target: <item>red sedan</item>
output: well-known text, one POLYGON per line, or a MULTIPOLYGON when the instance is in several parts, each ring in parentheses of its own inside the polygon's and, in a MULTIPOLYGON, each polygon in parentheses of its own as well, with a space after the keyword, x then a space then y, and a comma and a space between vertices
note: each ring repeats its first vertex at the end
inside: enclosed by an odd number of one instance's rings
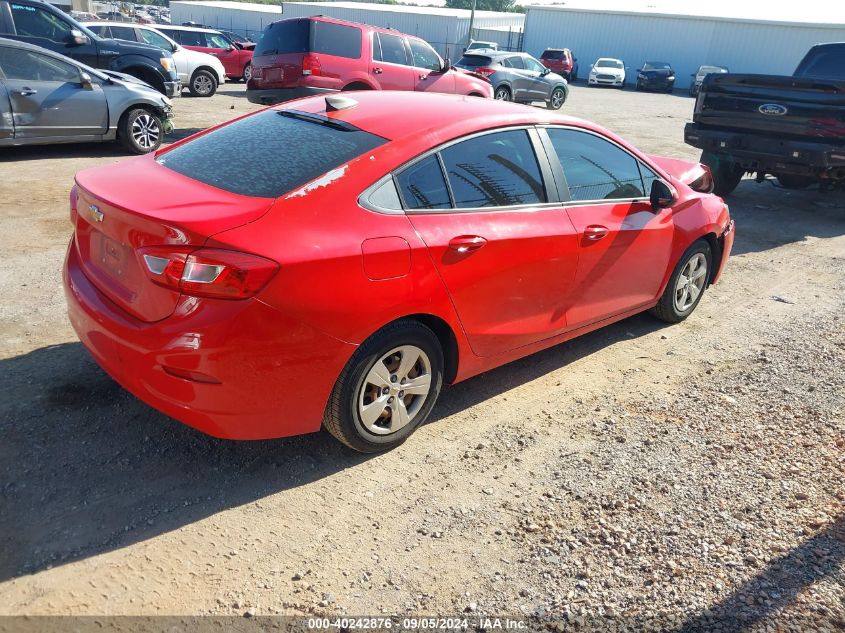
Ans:
POLYGON ((453 383, 645 310, 668 322, 680 322, 692 313, 709 284, 717 283, 733 244, 733 222, 723 201, 712 193, 709 172, 701 165, 646 155, 595 124, 520 105, 449 95, 375 91, 304 99, 254 113, 193 136, 156 153, 80 172, 71 195, 71 214, 75 229, 63 271, 70 319, 84 346, 113 378, 148 404, 204 432, 229 439, 262 439, 326 430, 354 449, 371 452, 391 448, 406 439, 429 415, 444 383, 453 383), (220 161, 234 145, 245 150, 250 162, 220 161))

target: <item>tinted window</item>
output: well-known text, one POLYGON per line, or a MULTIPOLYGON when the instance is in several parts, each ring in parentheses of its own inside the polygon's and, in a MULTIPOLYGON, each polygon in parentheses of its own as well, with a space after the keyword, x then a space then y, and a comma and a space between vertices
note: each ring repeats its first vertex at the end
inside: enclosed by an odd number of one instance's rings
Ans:
POLYGON ((310 21, 306 19, 290 19, 273 23, 266 27, 254 51, 254 56, 294 53, 303 53, 309 50, 310 21))
POLYGON ((507 67, 519 69, 524 69, 525 65, 522 57, 514 56, 505 59, 502 64, 507 67))
POLYGON ((401 37, 389 34, 381 33, 377 33, 380 44, 380 57, 376 60, 397 64, 408 65, 404 43, 401 37))
POLYGON ((441 66, 441 60, 434 50, 427 44, 421 41, 409 38, 409 42, 413 59, 413 66, 419 68, 423 68, 431 70, 440 70, 441 66))
POLYGON ((135 41, 137 40, 134 28, 130 27, 120 26, 111 26, 111 33, 113 38, 131 41, 135 41))
POLYGON ((297 118, 282 115, 278 110, 267 110, 234 122, 162 154, 156 159, 159 163, 184 175, 212 186, 242 195, 274 198, 291 191, 385 142, 383 138, 355 129, 348 131, 297 118), (220 158, 230 155, 233 147, 250 157, 249 161, 232 162, 220 158))
POLYGON ((315 20, 312 25, 313 31, 313 52, 318 53, 356 59, 361 57, 361 40, 362 36, 360 28, 315 20))
POLYGON ((555 129, 548 129, 548 133, 561 164, 569 187, 572 200, 594 200, 643 197, 644 189, 639 167, 639 161, 612 143, 592 134, 573 130, 555 129))
POLYGON ((545 50, 541 56, 541 59, 548 59, 561 60, 564 56, 563 51, 555 51, 545 50))
POLYGON ((832 48, 818 53, 816 57, 812 60, 800 74, 802 76, 823 79, 845 79, 845 47, 841 48, 832 48))
POLYGON ((18 35, 43 38, 58 42, 65 42, 69 40, 71 25, 52 13, 30 6, 11 3, 11 8, 16 30, 18 35))
POLYGON ((97 25, 88 25, 87 28, 95 34, 101 37, 106 38, 111 38, 109 26, 97 25))
POLYGON ((457 62, 456 66, 467 69, 474 69, 488 66, 492 63, 492 59, 490 57, 478 55, 465 55, 457 62))
POLYGON ((409 209, 451 209, 451 204, 447 187, 439 162, 435 154, 414 164, 406 169, 397 177, 405 207, 409 209))
POLYGON ((207 47, 226 50, 233 47, 230 43, 223 35, 214 33, 205 33, 206 43, 207 47))
POLYGON ((203 32, 187 31, 178 31, 180 39, 179 40, 182 45, 186 46, 205 47, 206 45, 205 35, 203 32))
POLYGON ((671 65, 667 63, 661 62, 646 62, 643 66, 643 70, 671 70, 671 65))
POLYGON ((486 134, 461 142, 444 149, 441 153, 455 200, 456 208, 492 207, 547 202, 539 166, 527 133, 524 129, 486 134))
POLYGON ((77 67, 59 60, 34 52, 11 48, 0 47, 0 70, 6 79, 12 79, 30 81, 47 81, 67 83, 80 83, 80 74, 77 67))

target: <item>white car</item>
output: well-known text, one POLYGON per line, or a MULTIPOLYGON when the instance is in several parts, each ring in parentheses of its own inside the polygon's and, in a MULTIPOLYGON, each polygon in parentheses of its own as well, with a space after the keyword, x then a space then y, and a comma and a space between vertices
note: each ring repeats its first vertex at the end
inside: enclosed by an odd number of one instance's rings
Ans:
POLYGON ((604 85, 613 86, 624 90, 626 78, 626 70, 624 62, 618 59, 610 58, 599 58, 591 67, 588 78, 588 85, 604 85))
POLYGON ((188 50, 150 25, 102 21, 84 22, 82 24, 101 37, 119 39, 149 44, 164 50, 171 50, 180 82, 193 96, 208 97, 214 95, 219 85, 225 82, 225 70, 221 61, 212 55, 196 51, 188 50))

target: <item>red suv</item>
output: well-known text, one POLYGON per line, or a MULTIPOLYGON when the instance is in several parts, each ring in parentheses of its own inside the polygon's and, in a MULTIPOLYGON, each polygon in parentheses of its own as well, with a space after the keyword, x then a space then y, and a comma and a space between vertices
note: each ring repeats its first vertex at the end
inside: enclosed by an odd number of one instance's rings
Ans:
POLYGON ((440 92, 492 98, 492 85, 484 77, 455 68, 441 58, 428 43, 421 39, 392 30, 319 16, 277 21, 266 27, 255 49, 252 66, 253 73, 247 87, 248 101, 260 104, 272 104, 300 97, 346 90, 395 90, 440 92))
POLYGON ((577 80, 578 72, 577 58, 574 58, 571 51, 565 48, 561 49, 556 49, 548 48, 541 55, 540 60, 544 66, 558 74, 562 75, 567 81, 574 82, 577 80))

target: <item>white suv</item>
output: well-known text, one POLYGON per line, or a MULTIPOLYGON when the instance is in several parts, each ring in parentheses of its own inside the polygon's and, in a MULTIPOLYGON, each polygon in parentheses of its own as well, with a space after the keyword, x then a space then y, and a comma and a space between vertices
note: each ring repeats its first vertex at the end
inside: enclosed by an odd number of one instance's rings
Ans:
POLYGON ((125 40, 150 44, 164 50, 171 51, 180 82, 193 96, 210 97, 215 94, 218 85, 225 82, 225 70, 221 61, 212 55, 196 51, 188 50, 152 26, 140 24, 102 21, 81 23, 100 37, 125 40))

